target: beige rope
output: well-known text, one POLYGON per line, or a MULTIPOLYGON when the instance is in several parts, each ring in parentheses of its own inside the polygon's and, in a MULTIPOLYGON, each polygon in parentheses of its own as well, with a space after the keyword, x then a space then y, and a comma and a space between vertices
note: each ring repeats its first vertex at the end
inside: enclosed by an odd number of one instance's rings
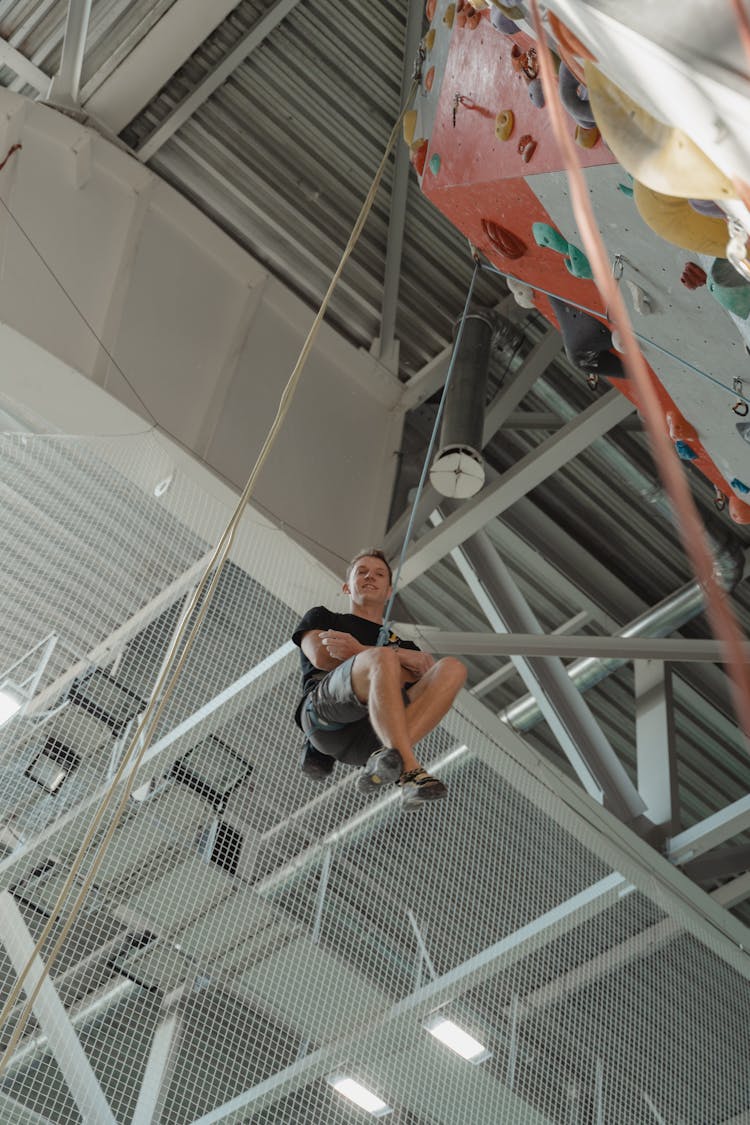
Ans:
POLYGON ((366 222, 405 116, 419 85, 415 78, 389 137, 384 153, 347 244, 280 399, 276 415, 233 513, 217 544, 204 572, 181 616, 167 655, 146 707, 108 789, 99 805, 77 853, 65 882, 30 956, 0 1013, 0 1032, 6 1024, 33 966, 60 915, 90 847, 114 798, 115 791, 129 770, 120 799, 110 824, 100 842, 74 902, 47 957, 41 973, 20 1014, 12 1035, 0 1061, 1 1075, 17 1046, 45 979, 49 973, 79 912, 121 819, 132 791, 137 769, 150 745, 161 714, 175 687, 212 599, 245 509, 253 493, 255 485, 288 412, 302 372, 338 281, 366 222), (205 591, 203 604, 188 631, 188 625, 205 591), (177 653, 184 640, 184 646, 178 658, 177 653))

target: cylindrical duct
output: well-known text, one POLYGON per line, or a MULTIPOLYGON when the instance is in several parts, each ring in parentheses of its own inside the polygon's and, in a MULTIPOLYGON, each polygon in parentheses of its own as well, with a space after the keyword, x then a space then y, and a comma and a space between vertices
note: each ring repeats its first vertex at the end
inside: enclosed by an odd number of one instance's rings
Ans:
POLYGON ((430 469, 430 482, 441 495, 458 499, 470 497, 480 490, 486 480, 481 453, 487 392, 487 380, 491 346, 497 323, 497 316, 491 309, 474 311, 466 316, 460 343, 455 359, 451 383, 446 398, 438 452, 430 469))

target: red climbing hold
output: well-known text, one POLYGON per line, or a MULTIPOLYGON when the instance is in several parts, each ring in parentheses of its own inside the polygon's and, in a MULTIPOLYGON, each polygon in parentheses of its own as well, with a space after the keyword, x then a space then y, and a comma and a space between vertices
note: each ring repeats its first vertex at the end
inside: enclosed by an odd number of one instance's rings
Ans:
POLYGON ((492 245, 500 254, 509 259, 516 259, 522 257, 527 248, 522 239, 506 228, 490 220, 482 219, 482 227, 485 234, 492 245))
POLYGON ((680 441, 690 444, 695 443, 699 440, 697 432, 695 429, 675 407, 666 411, 665 418, 668 432, 671 440, 675 442, 680 441))
POLYGON ((410 158, 410 162, 420 176, 423 175, 424 171, 428 146, 428 139, 420 139, 411 147, 410 158))
POLYGON ((530 134, 524 134, 519 140, 517 150, 524 163, 528 163, 532 158, 537 147, 537 143, 530 134))
POLYGON ((706 284, 707 278, 707 274, 699 264, 692 262, 687 262, 680 279, 682 284, 690 290, 694 290, 706 284))

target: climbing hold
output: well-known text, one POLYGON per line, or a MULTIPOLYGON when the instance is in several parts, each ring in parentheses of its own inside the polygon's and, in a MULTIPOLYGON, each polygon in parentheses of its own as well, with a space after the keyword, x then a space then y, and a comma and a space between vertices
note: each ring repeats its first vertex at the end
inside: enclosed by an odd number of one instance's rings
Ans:
POLYGON ((566 110, 576 123, 584 128, 591 128, 596 125, 587 90, 568 66, 563 62, 560 67, 558 78, 560 97, 566 110))
POLYGON ((501 112, 496 116, 495 123, 495 133, 498 139, 502 141, 508 141, 513 132, 515 122, 514 115, 512 110, 506 110, 501 112))
POLYGON ((418 138, 410 147, 410 162, 415 169, 418 175, 423 176, 428 146, 428 140, 424 138, 418 138))
POLYGON ((697 431, 695 429, 676 408, 666 411, 665 420, 670 438, 673 442, 681 441, 685 443, 695 443, 698 439, 697 431))
POLYGON ((519 140, 517 150, 524 163, 529 163, 536 151, 537 143, 530 134, 524 134, 519 140))
POLYGON ((500 8, 493 6, 490 15, 490 22, 495 29, 507 35, 513 35, 519 32, 519 27, 512 19, 508 18, 500 8))
POLYGON ((612 340, 610 330, 596 318, 556 298, 550 297, 550 304, 559 324, 565 351, 570 361, 585 373, 604 377, 625 378, 625 372, 620 358, 610 351, 612 340))
POLYGON ((426 0, 425 11, 426 17, 428 22, 432 22, 434 18, 437 6, 437 0, 426 0))
POLYGON ((648 315, 654 311, 654 303, 650 295, 639 286, 630 280, 626 280, 625 285, 631 296, 635 310, 642 315, 648 315))
POLYGON ((482 229, 488 240, 497 251, 506 258, 515 259, 522 257, 527 248, 522 239, 506 228, 490 220, 482 219, 482 229))
POLYGON ((429 92, 432 88, 434 82, 435 74, 435 67, 431 66, 425 75, 424 80, 424 85, 425 89, 429 92))
POLYGON ((528 88, 529 97, 533 105, 537 108, 543 108, 545 104, 544 94, 542 86, 541 79, 537 77, 530 82, 528 88))
POLYGON ((431 156, 429 163, 429 168, 432 174, 436 176, 438 174, 441 164, 441 158, 439 154, 436 153, 431 156))
POLYGON ((634 189, 632 185, 623 183, 618 183, 617 190, 626 195, 633 198, 634 193, 634 189))
POLYGON ((692 461, 697 460, 698 455, 687 442, 681 440, 675 441, 675 449, 681 460, 692 461))
POLYGON ((476 30, 479 26, 481 22, 481 14, 473 9, 467 14, 466 26, 470 30, 476 30))
POLYGON ((688 199, 689 205, 697 212, 702 215, 723 219, 727 219, 725 213, 720 206, 711 200, 688 199))
POLYGON ((443 17, 443 23, 451 29, 453 27, 456 11, 456 7, 453 3, 448 5, 448 6, 443 17))
POLYGON ((730 486, 739 492, 745 494, 750 493, 750 487, 742 481, 737 478, 735 478, 730 481, 730 486))
POLYGON ((467 17, 467 12, 465 6, 459 1, 455 18, 455 23, 457 27, 462 28, 466 27, 467 17))
POLYGON ((710 269, 707 285, 709 290, 720 305, 741 319, 747 319, 750 314, 750 284, 740 276, 728 260, 724 258, 717 258, 713 263, 710 269))
POLYGON ((620 164, 639 181, 655 191, 684 198, 720 200, 736 198, 737 191, 731 181, 684 132, 655 118, 637 102, 603 75, 591 61, 585 61, 584 66, 587 90, 594 117, 605 141, 620 164))
MULTIPOLYGON (((585 149, 594 148, 600 139, 600 132, 596 126, 586 128, 580 125, 576 125, 574 139, 579 146, 585 149)), ((632 188, 629 193, 632 195, 632 188)))
POLYGON ((685 287, 692 291, 706 284, 707 274, 699 264, 692 262, 687 262, 684 268, 680 280, 685 287))
POLYGON ((666 195, 652 190, 639 182, 634 184, 634 199, 640 215, 649 227, 669 242, 692 252, 723 256, 727 242, 726 220, 699 213, 691 207, 688 200, 672 195, 666 195))
POLYGON ((731 518, 736 524, 750 524, 750 506, 735 495, 729 498, 728 510, 731 518))
POLYGON ((523 308, 530 309, 535 307, 533 296, 534 292, 531 286, 514 278, 508 277, 506 280, 508 287, 515 300, 516 304, 523 308))
POLYGON ((417 110, 409 110, 404 115, 402 128, 404 140, 410 147, 413 144, 417 121, 417 110))
POLYGON ((522 72, 525 61, 525 55, 518 44, 514 44, 511 50, 511 64, 515 72, 519 73, 522 72))
POLYGON ((426 52, 430 52, 434 46, 436 35, 436 30, 432 27, 425 35, 423 39, 423 44, 426 52))
POLYGON ((540 222, 536 222, 532 224, 532 233, 537 245, 554 250, 559 253, 563 254, 567 254, 569 245, 567 241, 561 233, 548 224, 540 222))
POLYGON ((565 260, 565 265, 568 272, 577 278, 586 279, 593 279, 593 272, 586 256, 580 249, 570 242, 565 260))

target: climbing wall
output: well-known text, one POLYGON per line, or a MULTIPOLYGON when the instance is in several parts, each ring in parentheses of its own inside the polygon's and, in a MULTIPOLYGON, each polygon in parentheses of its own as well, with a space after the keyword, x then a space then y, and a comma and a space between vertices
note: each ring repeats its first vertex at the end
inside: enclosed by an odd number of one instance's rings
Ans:
MULTIPOLYGON (((579 319, 589 323, 602 341, 601 375, 638 404, 617 358, 571 207, 562 157, 551 131, 537 72, 536 45, 525 20, 512 21, 496 7, 477 11, 469 5, 440 2, 427 5, 426 72, 432 70, 430 89, 423 92, 411 140, 412 158, 425 194, 508 281, 519 303, 535 307, 554 324, 560 325, 560 301, 579 319)), ((602 235, 653 376, 667 428, 678 455, 701 471, 717 502, 736 522, 750 522, 750 507, 744 500, 750 488, 750 426, 747 421, 750 286, 719 256, 728 238, 725 219, 698 213, 687 201, 650 193, 619 164, 596 125, 587 90, 558 59, 560 87, 602 235), (660 236, 656 228, 690 242, 688 249, 660 236)), ((583 361, 579 366, 595 392, 600 375, 583 361)), ((582 357, 568 346, 567 324, 562 324, 569 356, 575 362, 582 357)))

